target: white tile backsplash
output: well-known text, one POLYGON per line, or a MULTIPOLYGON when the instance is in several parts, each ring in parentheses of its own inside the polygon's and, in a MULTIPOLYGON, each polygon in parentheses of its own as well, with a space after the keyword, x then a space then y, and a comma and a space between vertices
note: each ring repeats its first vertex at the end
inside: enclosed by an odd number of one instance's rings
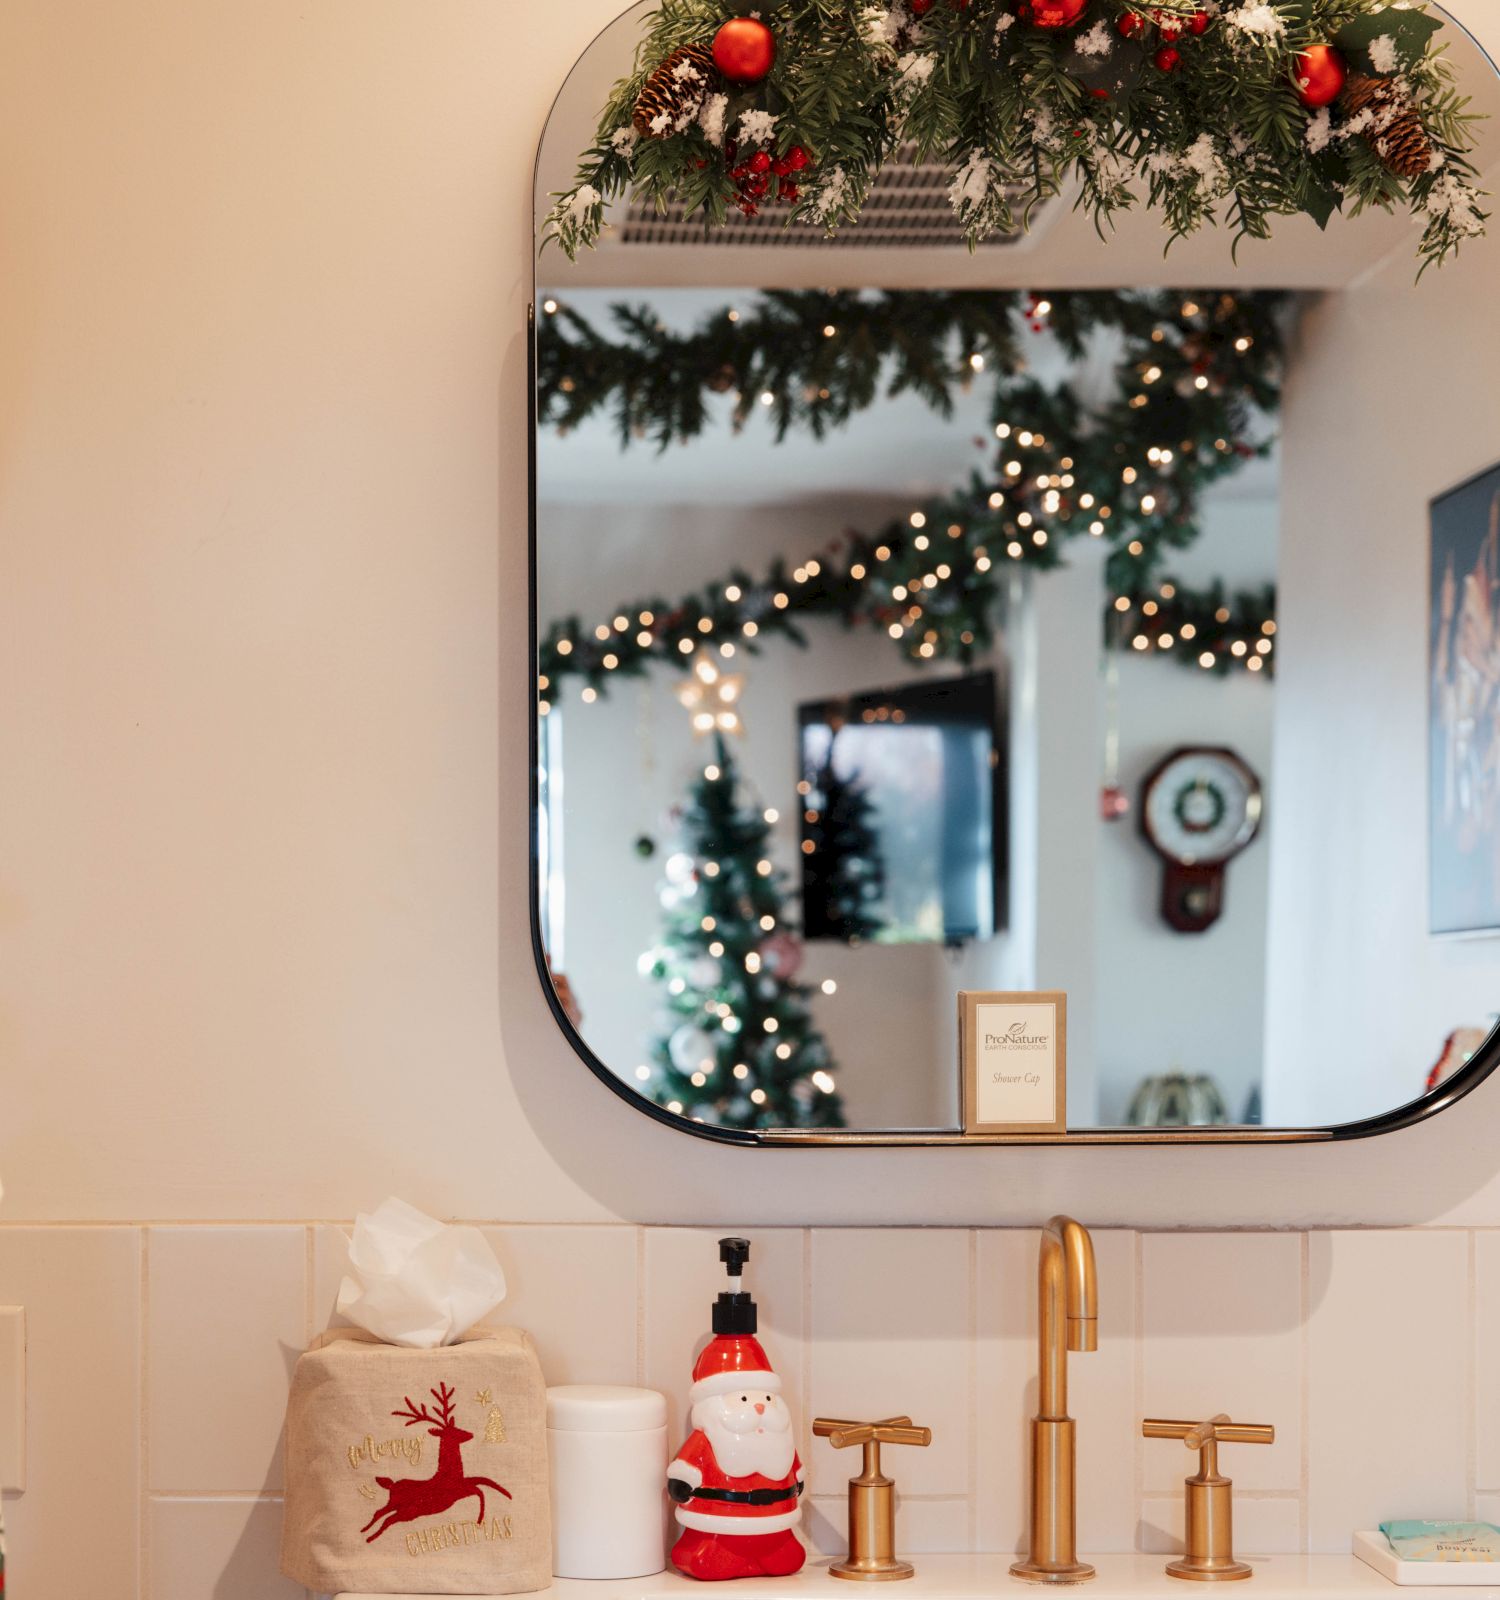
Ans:
POLYGON ((282 1419, 291 1369, 307 1341, 306 1230, 300 1227, 157 1228, 150 1231, 149 1300, 147 1320, 147 1438, 152 1492, 254 1493, 279 1490, 282 1482, 282 1419))
POLYGON ((304 1600, 307 1591, 279 1574, 281 1506, 279 1501, 227 1498, 209 1499, 157 1499, 152 1503, 150 1517, 150 1600, 304 1600))
POLYGON ((1475 1489, 1500 1495, 1500 1359, 1496 1359, 1500 1349, 1500 1231, 1487 1231, 1474 1236, 1476 1306, 1471 1357, 1476 1367, 1475 1423, 1476 1437, 1475 1489))
MULTIPOLYGON (((971 1269, 972 1235, 960 1230, 814 1230, 811 1261, 810 1391, 818 1414, 861 1420, 904 1414, 933 1430, 931 1446, 898 1450, 892 1474, 909 1495, 968 1495, 973 1474, 973 1408, 970 1402, 970 1376, 974 1355, 971 1269)), ((816 1494, 842 1493, 849 1475, 847 1457, 820 1440, 813 1451, 809 1484, 816 1494)))
POLYGON ((1473 1494, 1468 1459, 1471 1419, 1469 1238, 1463 1232, 1366 1230, 1311 1235, 1309 1245, 1307 1490, 1310 1548, 1325 1551, 1347 1549, 1351 1532, 1393 1517, 1464 1517, 1473 1494))
MULTIPOLYGON (((1186 1449, 1138 1437, 1142 1415, 1228 1413, 1278 1427, 1275 1447, 1226 1447, 1220 1465, 1236 1481, 1236 1544, 1244 1555, 1347 1548, 1351 1531, 1390 1515, 1500 1517, 1500 1383, 1489 1355, 1500 1340, 1500 1231, 1440 1229, 1309 1233, 1095 1234, 1101 1314, 1099 1351, 1070 1357, 1070 1410, 1078 1422, 1080 1547, 1169 1553, 1180 1545, 1186 1449)), ((0 1304, 27 1307, 29 1489, 5 1498, 13 1564, 35 1594, 109 1593, 111 1600, 271 1600, 301 1594, 276 1574, 280 1426, 290 1365, 309 1332, 327 1325, 344 1263, 344 1229, 322 1225, 0 1228, 0 1304), (90 1539, 66 1538, 78 1449, 90 1451, 90 1539)), ((747 1279, 761 1309, 761 1333, 797 1416, 809 1483, 807 1538, 824 1554, 843 1547, 847 1482, 860 1460, 809 1436, 812 1416, 909 1414, 935 1431, 930 1449, 889 1449, 886 1469, 899 1485, 898 1542, 906 1552, 1020 1549, 1027 1519, 1027 1423, 1036 1406, 1036 1231, 757 1229, 747 1279)), ((715 1229, 485 1225, 511 1280, 503 1316, 534 1333, 549 1381, 645 1382, 668 1395, 675 1445, 686 1430, 686 1388, 722 1279, 715 1229)))
MULTIPOLYGON (((1301 1414, 1301 1346, 1302 1238, 1296 1234, 1243 1235, 1227 1250, 1220 1235, 1150 1234, 1142 1238, 1142 1415, 1195 1420, 1225 1413, 1236 1421, 1272 1424, 1276 1432, 1272 1445, 1224 1445, 1220 1469, 1244 1490, 1300 1492, 1301 1475, 1301 1414)), ((1144 1448, 1144 1489, 1158 1493, 1178 1486, 1197 1458, 1176 1441, 1152 1440, 1144 1448)))
POLYGON ((507 1298, 487 1321, 522 1327, 533 1335, 547 1384, 633 1384, 637 1383, 638 1230, 632 1227, 574 1227, 532 1226, 484 1230, 506 1272, 507 1298))

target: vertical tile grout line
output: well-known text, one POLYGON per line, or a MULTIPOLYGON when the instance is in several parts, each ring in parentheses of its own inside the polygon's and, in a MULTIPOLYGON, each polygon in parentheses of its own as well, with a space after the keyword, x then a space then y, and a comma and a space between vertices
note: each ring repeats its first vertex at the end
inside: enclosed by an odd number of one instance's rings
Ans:
POLYGON ((150 1488, 149 1413, 150 1263, 150 1229, 141 1227, 138 1251, 139 1285, 138 1418, 138 1470, 139 1474, 137 1516, 138 1557, 137 1564, 138 1600, 150 1600, 150 1488))
POLYGON ((1299 1546, 1302 1554, 1310 1551, 1310 1454, 1311 1450, 1310 1365, 1310 1254, 1311 1234, 1304 1229, 1299 1235, 1299 1350, 1298 1416, 1300 1433, 1299 1456, 1299 1546))
POLYGON ((813 1414, 812 1385, 812 1228, 798 1229, 800 1256, 799 1374, 802 1402, 799 1432, 802 1442, 804 1481, 810 1483, 812 1475, 811 1461, 813 1436, 811 1430, 813 1414))
POLYGON ((1467 1517, 1472 1521, 1476 1515, 1478 1438, 1477 1427, 1478 1408, 1477 1241, 1474 1231, 1468 1230, 1466 1238, 1467 1292, 1466 1303, 1467 1337, 1465 1343, 1465 1457, 1467 1517))
POLYGON ((305 1348, 310 1346, 315 1335, 316 1301, 315 1272, 316 1268, 315 1230, 312 1224, 305 1226, 304 1271, 305 1348))
MULTIPOLYGON (((1132 1365, 1133 1416, 1138 1419, 1144 1415, 1145 1280, 1144 1269, 1144 1236, 1139 1229, 1132 1234, 1133 1245, 1132 1254, 1134 1285, 1133 1329, 1135 1346, 1132 1365)), ((1143 1547, 1141 1529, 1145 1484, 1144 1461, 1146 1440, 1136 1426, 1133 1453, 1131 1518, 1135 1526, 1131 1549, 1138 1551, 1143 1547)))
POLYGON ((635 1297, 635 1373, 637 1386, 646 1387, 646 1336, 647 1234, 644 1226, 637 1226, 634 1230, 636 1292, 635 1297))
POLYGON ((979 1349, 980 1335, 979 1230, 970 1228, 967 1232, 967 1281, 968 1299, 966 1325, 968 1342, 966 1423, 967 1483, 966 1549, 977 1551, 979 1518, 978 1501, 979 1477, 979 1349))

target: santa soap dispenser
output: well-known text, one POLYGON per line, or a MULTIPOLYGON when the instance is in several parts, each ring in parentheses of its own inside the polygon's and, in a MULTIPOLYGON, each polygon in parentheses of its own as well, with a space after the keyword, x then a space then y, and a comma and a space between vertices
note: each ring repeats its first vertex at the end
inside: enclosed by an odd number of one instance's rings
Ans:
POLYGON ((667 1469, 667 1484, 681 1533, 671 1553, 672 1564, 687 1576, 704 1580, 790 1575, 802 1567, 806 1553, 795 1532, 804 1485, 790 1411, 780 1395, 781 1384, 757 1338, 757 1307, 739 1280, 751 1247, 745 1238, 726 1238, 719 1241, 720 1259, 726 1265, 731 1287, 718 1295, 712 1316, 713 1337, 696 1360, 690 1392, 691 1434, 667 1469))

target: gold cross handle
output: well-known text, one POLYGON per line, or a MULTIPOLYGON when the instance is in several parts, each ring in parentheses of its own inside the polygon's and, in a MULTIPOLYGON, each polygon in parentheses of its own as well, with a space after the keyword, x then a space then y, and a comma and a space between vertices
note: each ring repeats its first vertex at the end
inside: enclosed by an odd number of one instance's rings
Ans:
POLYGON ((1204 1421, 1145 1419, 1142 1425, 1143 1437, 1179 1440, 1200 1454, 1198 1473, 1186 1479, 1185 1553, 1165 1569, 1174 1577, 1210 1581, 1245 1579, 1254 1571, 1247 1563, 1236 1560, 1233 1554, 1231 1481, 1218 1471, 1217 1450, 1220 1443, 1272 1444, 1276 1435, 1273 1425, 1234 1423, 1226 1414, 1218 1414, 1204 1421))
POLYGON ((1189 1449, 1201 1450, 1210 1442, 1269 1444, 1274 1442, 1274 1425, 1233 1423, 1226 1414, 1219 1414, 1205 1421, 1196 1422, 1162 1419, 1144 1419, 1143 1436, 1147 1438, 1181 1439, 1189 1449))
POLYGON ((931 1428, 914 1426, 908 1416, 897 1416, 874 1422, 860 1422, 827 1418, 814 1419, 812 1432, 819 1437, 826 1437, 836 1449, 869 1443, 911 1445, 925 1447, 931 1443, 931 1428))
POLYGON ((849 1557, 829 1566, 831 1576, 866 1581, 901 1579, 912 1576, 912 1564, 896 1558, 894 1544, 894 1483, 881 1472, 880 1447, 883 1443, 926 1447, 932 1440, 931 1428, 913 1425, 910 1416, 896 1416, 877 1421, 855 1421, 821 1417, 813 1421, 813 1432, 839 1449, 861 1444, 864 1452, 862 1473, 849 1481, 849 1557))

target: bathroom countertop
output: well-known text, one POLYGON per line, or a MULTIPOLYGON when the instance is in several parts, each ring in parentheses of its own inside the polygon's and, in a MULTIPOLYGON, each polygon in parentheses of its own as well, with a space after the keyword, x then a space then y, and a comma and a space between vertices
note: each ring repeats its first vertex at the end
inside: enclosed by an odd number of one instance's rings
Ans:
MULTIPOLYGON (((1381 1596, 1400 1596, 1404 1600, 1457 1600, 1457 1595, 1472 1595, 1477 1600, 1500 1600, 1500 1587, 1447 1588, 1399 1587, 1350 1554, 1282 1555, 1263 1557, 1240 1553, 1256 1570, 1249 1581, 1220 1588, 1245 1600, 1312 1596, 1322 1600, 1368 1600, 1381 1596)), ((924 1600, 977 1600, 1001 1594, 1039 1593, 1043 1586, 1023 1583, 1007 1572, 1012 1557, 999 1555, 912 1555, 917 1571, 914 1579, 880 1587, 885 1594, 924 1600)), ((1179 1597, 1221 1586, 1195 1585, 1165 1575, 1165 1555, 1086 1555, 1097 1567, 1097 1578, 1077 1591, 1088 1600, 1145 1600, 1149 1597, 1179 1597)), ((702 1600, 708 1586, 667 1571, 650 1577, 620 1581, 557 1580, 544 1595, 560 1600, 702 1600)), ((805 1600, 811 1594, 847 1596, 860 1586, 828 1576, 828 1558, 819 1558, 791 1579, 736 1579, 732 1592, 745 1600, 805 1600)), ((337 1600, 427 1600, 419 1595, 369 1596, 348 1593, 337 1600)))

